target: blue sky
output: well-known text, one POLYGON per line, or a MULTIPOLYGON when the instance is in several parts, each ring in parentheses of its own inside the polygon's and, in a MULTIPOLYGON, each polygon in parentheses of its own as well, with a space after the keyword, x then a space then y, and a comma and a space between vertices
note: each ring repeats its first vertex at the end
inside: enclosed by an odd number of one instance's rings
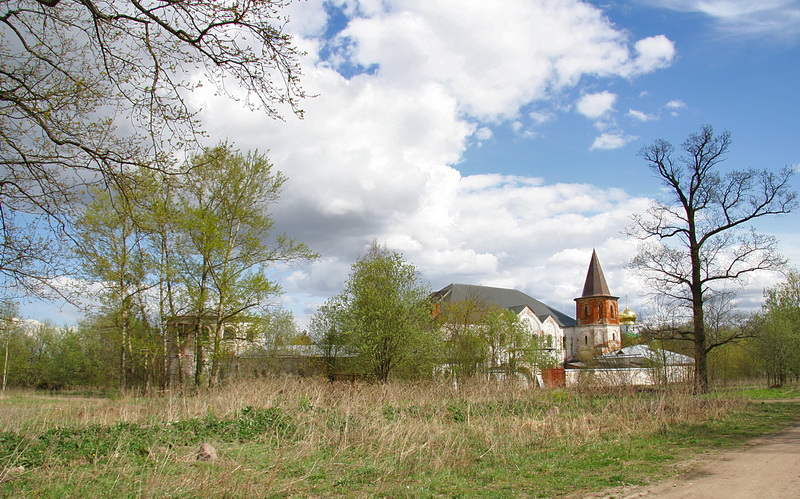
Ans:
MULTIPOLYGON (((301 326, 324 300, 341 291, 352 263, 374 238, 406 255, 434 290, 453 282, 515 287, 572 315, 593 247, 597 250, 612 292, 628 299, 632 308, 644 306, 646 290, 624 267, 635 251, 635 243, 621 234, 632 213, 645 209, 650 200, 661 195, 660 186, 636 152, 660 137, 677 145, 706 123, 732 133, 733 142, 726 168, 800 166, 800 1, 715 0, 561 1, 529 0, 485 2, 461 0, 420 1, 340 0, 332 2, 298 2, 289 7, 289 29, 305 52, 303 85, 314 97, 305 101, 306 118, 275 121, 214 96, 211 87, 190 97, 190 104, 199 108, 212 142, 227 139, 240 148, 265 150, 290 180, 282 201, 274 210, 280 229, 312 246, 322 257, 310 264, 274 269, 286 293, 280 301, 294 312, 301 326)), ((800 258, 799 215, 759 224, 761 230, 776 235, 795 266, 800 258)), ((781 276, 764 275, 752 278, 740 292, 741 307, 758 307, 762 289, 777 282, 781 276)), ((78 315, 67 306, 60 314, 50 304, 31 304, 22 309, 31 317, 69 323, 78 315)))

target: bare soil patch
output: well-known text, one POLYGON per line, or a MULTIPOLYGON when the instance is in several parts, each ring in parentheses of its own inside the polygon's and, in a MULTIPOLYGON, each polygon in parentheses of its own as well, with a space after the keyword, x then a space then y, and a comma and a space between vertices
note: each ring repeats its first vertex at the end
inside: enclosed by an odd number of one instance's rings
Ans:
POLYGON ((796 426, 776 434, 752 440, 739 449, 707 454, 681 464, 689 469, 681 474, 656 485, 618 488, 586 497, 623 498, 629 499, 647 497, 670 498, 722 498, 726 499, 777 498, 797 497, 800 493, 800 426, 796 426))

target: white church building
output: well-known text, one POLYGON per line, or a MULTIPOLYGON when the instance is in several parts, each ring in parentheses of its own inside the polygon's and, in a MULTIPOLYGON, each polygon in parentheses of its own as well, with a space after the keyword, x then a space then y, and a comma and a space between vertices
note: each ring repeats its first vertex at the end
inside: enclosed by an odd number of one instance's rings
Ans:
POLYGON ((527 325, 532 334, 542 335, 553 356, 564 365, 587 355, 593 357, 610 353, 621 349, 621 317, 625 321, 636 315, 627 308, 620 313, 618 309, 618 297, 611 294, 596 254, 593 250, 581 296, 575 299, 575 318, 568 315, 518 290, 465 284, 451 284, 433 294, 434 301, 443 304, 471 300, 511 310, 527 325))

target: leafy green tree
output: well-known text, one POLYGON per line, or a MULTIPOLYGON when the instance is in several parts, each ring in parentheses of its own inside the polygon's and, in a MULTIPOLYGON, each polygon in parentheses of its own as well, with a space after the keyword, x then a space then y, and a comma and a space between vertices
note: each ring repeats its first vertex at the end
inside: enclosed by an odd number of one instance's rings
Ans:
POLYGON ((269 210, 272 203, 277 202, 286 178, 279 172, 275 172, 267 157, 256 152, 245 154, 239 153, 226 144, 221 144, 193 158, 184 184, 178 193, 179 203, 178 231, 181 239, 178 250, 182 267, 178 270, 185 291, 188 310, 195 318, 194 337, 196 344, 195 382, 199 384, 204 374, 207 352, 210 356, 209 384, 213 387, 226 352, 222 344, 225 325, 234 325, 254 315, 252 311, 267 307, 270 299, 280 292, 279 285, 267 277, 266 268, 272 264, 310 259, 316 256, 305 244, 297 242, 284 234, 273 235, 274 221, 269 210), (205 332, 206 324, 210 324, 210 333, 205 332))
POLYGON ((113 320, 99 314, 86 317, 77 324, 75 331, 79 338, 86 357, 88 361, 84 371, 86 385, 94 387, 107 388, 119 388, 118 376, 119 370, 117 365, 119 345, 116 341, 110 341, 106 330, 115 327, 113 320))
POLYGON ((480 333, 489 351, 489 363, 492 368, 504 368, 507 374, 515 373, 519 358, 519 350, 523 347, 525 331, 524 327, 516 314, 510 310, 495 307, 488 314, 484 323, 481 327, 480 333))
POLYGON ((334 296, 326 301, 311 318, 309 325, 309 332, 314 343, 320 350, 325 361, 326 373, 330 376, 342 371, 342 358, 352 352, 349 330, 346 323, 346 305, 343 296, 334 296))
POLYGON ((27 385, 26 380, 30 370, 30 363, 29 344, 20 323, 17 303, 4 300, 0 303, 0 351, 0 362, 2 362, 2 369, 0 373, 0 389, 4 394, 7 386, 20 385, 27 385))
POLYGON ((528 335, 524 340, 521 355, 522 359, 530 365, 539 370, 553 368, 559 366, 560 360, 554 352, 554 346, 551 337, 539 335, 528 335))
POLYGON ((518 374, 529 372, 529 368, 539 369, 553 367, 557 362, 549 349, 554 346, 550 344, 551 338, 541 335, 533 334, 518 315, 511 310, 494 307, 489 311, 484 323, 480 327, 480 333, 489 351, 489 362, 492 368, 501 368, 507 376, 512 377, 518 374))
POLYGON ((685 308, 691 311, 692 327, 683 334, 694 343, 695 373, 695 391, 706 392, 708 383, 707 354, 715 345, 709 342, 705 312, 708 297, 721 285, 739 281, 752 272, 781 269, 786 261, 777 251, 775 238, 756 232, 750 225, 764 217, 789 213, 797 206, 796 193, 791 190, 789 182, 793 172, 789 166, 776 173, 766 170, 751 170, 719 172, 719 165, 725 159, 730 143, 730 135, 727 131, 715 136, 711 126, 706 125, 682 144, 685 155, 677 155, 673 146, 662 139, 639 151, 671 197, 664 202, 654 202, 646 213, 634 215, 628 234, 644 241, 630 264, 654 291, 673 300, 673 308, 685 308))
POLYGON ((156 364, 161 370, 160 374, 162 387, 166 388, 170 380, 170 373, 176 372, 175 358, 167 353, 178 345, 179 341, 176 328, 170 326, 170 319, 178 315, 176 299, 179 294, 177 269, 179 254, 176 249, 178 224, 178 207, 175 201, 175 193, 179 188, 180 178, 150 170, 143 170, 139 183, 139 191, 144 194, 136 197, 140 207, 138 219, 139 226, 145 234, 150 260, 149 274, 157 287, 158 306, 142 308, 152 312, 153 335, 160 339, 160 344, 153 342, 151 346, 154 375, 156 364))
POLYGON ((0 372, 2 372, 3 390, 7 386, 54 389, 65 387, 87 386, 104 387, 116 387, 116 364, 118 360, 113 342, 108 341, 108 337, 95 334, 96 330, 83 328, 61 328, 48 324, 26 324, 20 320, 15 305, 7 304, 2 307, 0 323, 0 372), (101 355, 102 349, 108 349, 106 355, 101 355))
POLYGON ((368 251, 354 263, 343 293, 338 299, 342 305, 342 313, 336 318, 339 322, 338 331, 345 331, 358 363, 365 372, 384 383, 393 372, 402 372, 407 375, 430 375, 433 365, 434 351, 437 344, 432 325, 431 305, 429 301, 430 289, 422 281, 417 269, 405 260, 401 254, 381 246, 374 240, 368 251))
POLYGON ((486 373, 488 369, 501 370, 510 378, 521 374, 531 375, 530 368, 537 369, 548 368, 556 365, 557 361, 551 351, 550 338, 533 333, 513 310, 503 309, 474 298, 468 298, 462 301, 440 304, 437 317, 437 324, 441 327, 444 338, 444 349, 447 358, 442 360, 448 363, 452 375, 459 379, 486 373))
POLYGON ((136 199, 113 188, 106 190, 90 189, 91 199, 77 220, 78 238, 76 252, 82 264, 83 274, 88 282, 99 282, 103 287, 101 301, 109 316, 114 318, 115 326, 111 333, 119 336, 119 381, 121 390, 126 390, 134 374, 134 327, 137 301, 142 299, 142 295, 150 286, 147 275, 152 265, 150 258, 144 247, 145 235, 136 218, 136 199))
POLYGON ((770 385, 781 386, 791 378, 800 376, 800 274, 792 271, 785 282, 765 291, 765 302, 760 322, 759 334, 753 343, 764 372, 770 385))
POLYGON ((299 331, 292 312, 284 308, 279 307, 270 311, 266 318, 266 334, 263 341, 269 347, 273 347, 282 345, 297 344, 302 343, 294 343, 301 334, 299 331))
POLYGON ((0 255, 0 278, 28 292, 39 292, 65 271, 59 256, 65 253, 59 246, 70 227, 73 203, 80 201, 87 185, 116 187, 122 191, 137 188, 128 175, 141 166, 167 171, 172 150, 191 148, 202 135, 202 124, 184 96, 210 80, 221 94, 233 99, 241 98, 250 108, 262 108, 268 116, 279 117, 285 111, 303 115, 298 103, 305 94, 299 85, 299 53, 284 30, 287 20, 281 11, 291 0, 253 0, 174 2, 111 0, 102 3, 77 0, 22 0, 1 3, 0 12, 0 181, 0 223, 5 237, 0 255))
POLYGON ((87 386, 91 377, 91 361, 87 355, 82 339, 77 332, 71 329, 65 328, 57 331, 56 340, 52 346, 51 356, 52 362, 49 377, 54 386, 68 387, 87 386))
POLYGON ((477 298, 468 298, 460 301, 438 304, 436 323, 441 329, 443 333, 445 358, 441 360, 447 363, 451 374, 458 380, 472 377, 483 371, 489 363, 490 351, 488 346, 481 334, 481 328, 490 312, 492 307, 477 298))

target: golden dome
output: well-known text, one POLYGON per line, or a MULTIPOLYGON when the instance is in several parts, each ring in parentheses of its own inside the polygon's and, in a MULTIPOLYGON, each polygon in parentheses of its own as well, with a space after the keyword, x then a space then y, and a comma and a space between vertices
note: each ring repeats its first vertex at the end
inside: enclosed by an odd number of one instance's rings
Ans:
POLYGON ((636 321, 636 313, 631 310, 627 307, 619 314, 619 322, 622 324, 634 324, 636 321))

